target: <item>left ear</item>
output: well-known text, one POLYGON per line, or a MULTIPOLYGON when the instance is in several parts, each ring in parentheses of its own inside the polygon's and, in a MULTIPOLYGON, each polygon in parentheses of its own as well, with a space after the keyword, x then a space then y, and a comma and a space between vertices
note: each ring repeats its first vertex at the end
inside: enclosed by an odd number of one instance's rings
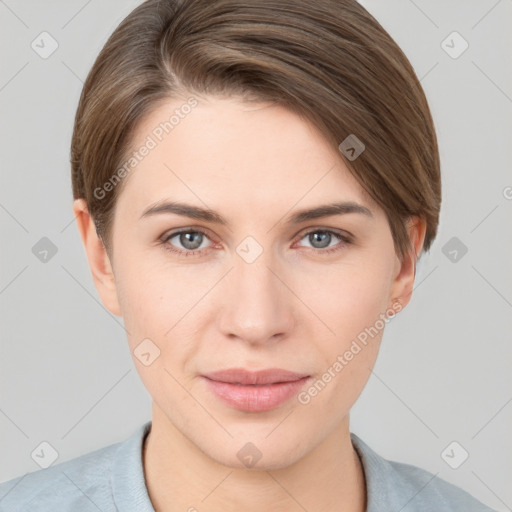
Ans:
POLYGON ((426 230, 426 221, 416 216, 412 216, 407 223, 407 227, 410 243, 410 249, 404 256, 402 262, 397 254, 396 260, 395 273, 395 278, 392 285, 391 294, 392 300, 399 300, 403 309, 410 301, 413 289, 416 270, 416 266, 417 260, 420 255, 423 246, 426 230))

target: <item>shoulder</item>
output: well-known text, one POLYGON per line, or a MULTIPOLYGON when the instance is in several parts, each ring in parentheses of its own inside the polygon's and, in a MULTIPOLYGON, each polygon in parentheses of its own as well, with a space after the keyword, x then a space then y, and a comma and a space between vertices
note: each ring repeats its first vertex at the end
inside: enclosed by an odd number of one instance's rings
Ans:
POLYGON ((109 481, 114 453, 118 445, 114 444, 106 447, 44 469, 34 471, 0 484, 0 512, 13 512, 63 510, 89 510, 84 505, 92 500, 100 510, 108 511, 112 502, 109 481))
POLYGON ((408 464, 385 459, 374 451, 356 435, 351 433, 352 442, 361 460, 365 474, 368 500, 367 512, 376 512, 383 509, 394 509, 406 512, 430 512, 434 510, 438 512, 497 512, 475 498, 471 494, 424 469, 408 464))
POLYGON ((104 512, 117 511, 116 502, 116 492, 126 494, 121 486, 127 484, 135 484, 134 480, 140 477, 141 467, 140 455, 141 440, 149 425, 147 424, 139 428, 135 434, 127 440, 110 445, 58 464, 20 476, 0 484, 0 512, 52 512, 56 510, 60 512, 82 510, 100 510, 104 512))

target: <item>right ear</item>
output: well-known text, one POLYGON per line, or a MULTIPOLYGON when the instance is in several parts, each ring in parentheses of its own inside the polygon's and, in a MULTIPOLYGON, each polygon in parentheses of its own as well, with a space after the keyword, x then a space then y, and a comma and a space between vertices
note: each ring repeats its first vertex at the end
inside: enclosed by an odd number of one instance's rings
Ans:
POLYGON ((86 202, 82 197, 73 201, 73 210, 78 228, 87 256, 93 279, 101 299, 106 308, 113 314, 117 316, 122 316, 114 275, 110 259, 103 243, 96 231, 96 227, 92 218, 89 213, 86 202))

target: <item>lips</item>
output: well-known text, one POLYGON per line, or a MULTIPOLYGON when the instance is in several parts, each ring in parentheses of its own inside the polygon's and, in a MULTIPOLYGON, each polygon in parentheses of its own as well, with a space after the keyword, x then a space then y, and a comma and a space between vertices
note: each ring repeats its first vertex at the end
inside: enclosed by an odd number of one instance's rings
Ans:
POLYGON ((308 375, 275 368, 252 372, 239 368, 234 368, 205 374, 201 376, 204 380, 208 388, 222 403, 236 409, 247 412, 262 412, 274 409, 282 405, 296 395, 310 378, 308 375))
POLYGON ((233 368, 204 374, 203 376, 211 380, 228 383, 247 385, 266 385, 276 383, 297 381, 310 375, 293 372, 284 369, 274 368, 266 369, 253 372, 240 368, 233 368))

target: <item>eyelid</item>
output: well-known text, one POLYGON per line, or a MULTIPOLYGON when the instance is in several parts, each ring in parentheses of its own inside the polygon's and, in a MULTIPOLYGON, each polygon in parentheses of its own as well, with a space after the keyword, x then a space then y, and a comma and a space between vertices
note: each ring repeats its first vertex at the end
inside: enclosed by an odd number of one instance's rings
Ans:
POLYGON ((348 231, 337 228, 330 227, 324 226, 314 226, 312 227, 306 228, 298 233, 294 238, 301 239, 305 236, 311 233, 318 232, 328 232, 333 233, 340 237, 343 237, 353 242, 355 238, 353 234, 348 231))
POLYGON ((179 234, 183 233, 196 232, 201 233, 207 236, 212 241, 215 237, 212 236, 210 230, 201 226, 186 226, 186 227, 167 230, 164 234, 159 237, 159 240, 162 241, 167 240, 179 234))
POLYGON ((334 228, 318 227, 313 227, 301 232, 296 238, 294 245, 312 233, 330 233, 340 240, 334 246, 328 246, 324 248, 304 247, 307 251, 316 255, 326 256, 339 253, 348 247, 354 245, 354 238, 352 234, 348 232, 334 228))
POLYGON ((211 243, 211 245, 202 249, 197 249, 193 251, 190 250, 186 251, 182 249, 176 249, 176 252, 199 253, 215 245, 216 244, 215 239, 207 228, 192 226, 182 228, 178 228, 174 230, 170 230, 164 233, 158 240, 164 245, 169 243, 169 240, 183 233, 199 233, 205 236, 211 243))

